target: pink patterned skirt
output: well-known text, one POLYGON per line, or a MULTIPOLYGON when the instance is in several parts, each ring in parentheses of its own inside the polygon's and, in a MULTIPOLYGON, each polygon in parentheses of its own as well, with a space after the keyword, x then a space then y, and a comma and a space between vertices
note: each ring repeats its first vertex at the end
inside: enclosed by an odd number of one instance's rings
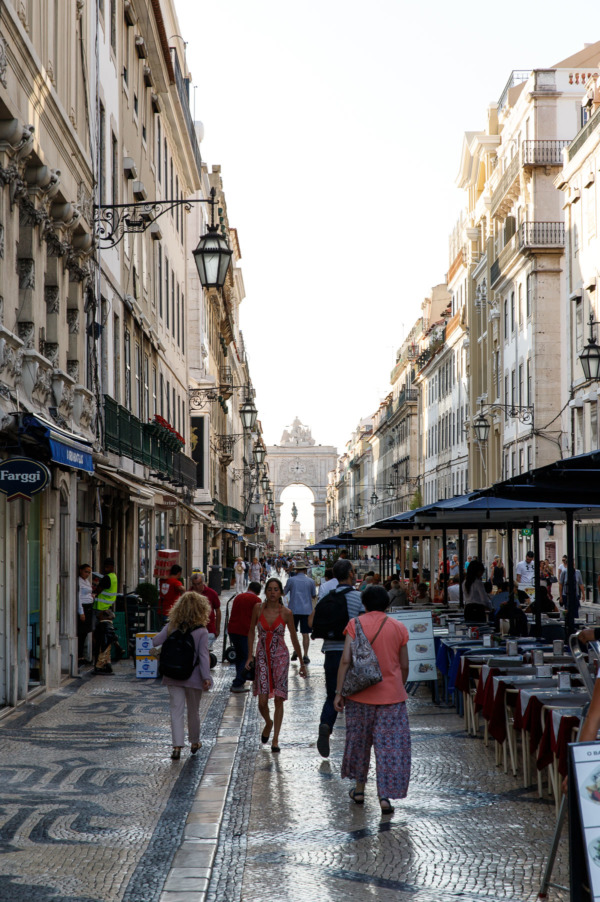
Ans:
POLYGON ((257 626, 258 630, 258 639, 255 658, 255 678, 253 690, 254 695, 266 695, 270 698, 279 697, 286 700, 288 696, 289 653, 285 641, 285 623, 280 615, 271 626, 261 613, 257 626))

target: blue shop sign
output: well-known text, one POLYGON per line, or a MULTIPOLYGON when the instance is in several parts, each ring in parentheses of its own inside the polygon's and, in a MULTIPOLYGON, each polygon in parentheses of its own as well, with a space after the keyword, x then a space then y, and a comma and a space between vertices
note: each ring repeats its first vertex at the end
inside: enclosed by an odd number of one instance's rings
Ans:
POLYGON ((21 498, 30 501, 32 496, 40 492, 48 485, 50 478, 50 472, 44 464, 27 458, 11 458, 0 463, 0 493, 6 494, 8 502, 21 498))
POLYGON ((92 449, 89 443, 85 439, 58 427, 38 416, 30 415, 24 415, 20 431, 37 439, 47 445, 52 461, 60 465, 93 473, 94 471, 92 449))

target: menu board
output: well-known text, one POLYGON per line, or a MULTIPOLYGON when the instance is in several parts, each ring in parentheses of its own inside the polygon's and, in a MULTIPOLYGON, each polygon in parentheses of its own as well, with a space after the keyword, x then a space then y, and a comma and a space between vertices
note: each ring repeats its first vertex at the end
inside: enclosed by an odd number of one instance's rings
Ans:
POLYGON ((576 902, 587 898, 595 902, 600 902, 600 741, 570 744, 569 793, 569 818, 571 877, 571 901, 576 902), (586 865, 589 879, 590 895, 585 894, 581 887, 586 865))
POLYGON ((421 611, 403 611, 393 612, 387 615, 401 622, 406 626, 409 636, 408 648, 409 662, 408 682, 414 682, 437 679, 435 646, 433 631, 432 613, 421 611))

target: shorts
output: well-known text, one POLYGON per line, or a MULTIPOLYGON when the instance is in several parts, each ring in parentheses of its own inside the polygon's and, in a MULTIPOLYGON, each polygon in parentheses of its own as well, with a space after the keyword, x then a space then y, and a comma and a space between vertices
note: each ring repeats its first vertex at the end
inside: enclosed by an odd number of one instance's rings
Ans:
POLYGON ((301 634, 307 634, 311 632, 308 622, 309 614, 294 614, 294 624, 297 631, 299 626, 301 634))

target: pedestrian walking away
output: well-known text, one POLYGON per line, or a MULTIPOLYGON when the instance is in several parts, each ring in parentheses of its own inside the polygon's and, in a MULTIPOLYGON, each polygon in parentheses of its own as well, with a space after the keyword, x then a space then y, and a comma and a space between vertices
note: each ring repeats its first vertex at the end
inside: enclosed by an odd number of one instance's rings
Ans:
POLYGON ((175 631, 191 634, 194 644, 191 675, 182 681, 163 674, 162 683, 168 687, 173 750, 170 757, 174 760, 179 760, 184 743, 184 713, 187 706, 188 735, 191 746, 191 753, 195 754, 201 746, 199 708, 203 691, 207 691, 213 686, 210 671, 209 644, 207 626, 211 613, 210 604, 206 598, 193 590, 184 593, 171 609, 168 622, 158 634, 151 639, 154 647, 161 647, 175 631))
POLYGON ((338 672, 345 644, 345 629, 350 619, 364 612, 361 593, 355 589, 356 573, 351 562, 345 559, 340 559, 334 564, 333 571, 334 587, 332 591, 318 601, 314 612, 309 617, 309 625, 313 630, 313 639, 324 638, 322 634, 316 635, 315 625, 325 611, 331 611, 333 617, 327 618, 333 622, 339 609, 334 639, 324 639, 323 644, 326 697, 321 713, 318 732, 317 747, 320 755, 326 759, 330 755, 330 739, 337 717, 337 712, 334 706, 338 672), (339 622, 339 632, 337 628, 339 622))
POLYGON ((182 568, 179 564, 173 564, 170 569, 170 577, 159 579, 159 590, 160 598, 157 611, 162 626, 167 622, 171 610, 176 602, 185 591, 181 578, 182 568))
POLYGON ((409 725, 406 709, 406 684, 409 664, 407 647, 408 631, 404 625, 384 614, 390 601, 384 587, 372 586, 365 589, 362 598, 366 613, 348 623, 345 644, 338 674, 337 689, 334 704, 337 712, 346 711, 346 740, 341 775, 356 782, 349 796, 358 805, 363 805, 372 746, 375 753, 377 790, 382 814, 391 814, 394 810, 390 800, 404 798, 407 793, 410 774, 411 752, 409 725), (372 646, 380 667, 383 680, 345 698, 342 693, 345 678, 352 661, 351 645, 356 635, 357 621, 372 646))
MULTIPOLYGON (((255 605, 248 637, 248 670, 255 662, 255 676, 253 692, 258 698, 259 711, 265 722, 265 728, 261 735, 262 744, 267 744, 273 728, 271 752, 280 753, 279 739, 284 710, 283 705, 288 696, 289 653, 285 643, 285 628, 288 627, 292 644, 297 655, 300 656, 300 647, 297 636, 292 613, 282 604, 283 590, 281 582, 274 577, 268 580, 265 587, 266 602, 255 605), (274 699, 274 717, 270 718, 269 703, 270 698, 274 699), (254 645, 256 632, 258 636, 255 656, 254 645)), ((306 677, 306 666, 302 662, 299 672, 302 677, 306 677)))
POLYGON ((262 584, 258 582, 253 582, 248 585, 248 590, 235 596, 228 623, 228 634, 236 655, 235 661, 236 675, 230 688, 232 692, 241 692, 250 690, 250 686, 246 685, 248 678, 248 672, 246 668, 248 657, 248 635, 251 625, 253 612, 258 600, 262 584))
MULTIPOLYGON (((310 640, 309 616, 313 613, 313 601, 316 596, 316 586, 314 581, 306 575, 307 565, 303 560, 295 561, 296 576, 288 580, 285 587, 285 595, 289 597, 289 608, 294 616, 295 629, 300 628, 303 640, 303 655, 302 659, 304 664, 310 664, 308 653, 310 640)), ((291 661, 296 660, 299 655, 295 650, 291 661)))
POLYGON ((220 635, 221 617, 221 605, 219 597, 216 591, 205 584, 204 579, 204 573, 199 570, 193 570, 190 583, 190 590, 198 593, 206 597, 209 602, 211 611, 207 627, 209 636, 213 641, 220 635))

